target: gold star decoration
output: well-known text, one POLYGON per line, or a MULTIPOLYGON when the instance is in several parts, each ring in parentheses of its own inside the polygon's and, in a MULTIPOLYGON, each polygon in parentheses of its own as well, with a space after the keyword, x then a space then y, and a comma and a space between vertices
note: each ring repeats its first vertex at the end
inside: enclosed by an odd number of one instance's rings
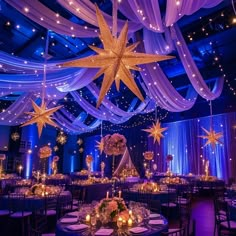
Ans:
POLYGON ((97 145, 96 144, 96 149, 97 147, 100 152, 100 156, 103 152, 104 150, 104 144, 103 137, 100 142, 98 141, 96 141, 97 145))
POLYGON ((103 44, 104 49, 90 46, 91 49, 98 53, 98 55, 88 57, 76 60, 62 64, 62 66, 67 67, 76 67, 97 68, 101 68, 97 73, 93 79, 96 79, 104 73, 104 76, 99 96, 96 107, 99 107, 103 99, 114 81, 116 85, 117 90, 119 91, 121 80, 142 102, 144 99, 137 85, 134 80, 130 71, 131 69, 133 70, 140 71, 141 69, 135 65, 141 64, 145 64, 153 62, 161 61, 173 58, 172 56, 154 55, 155 54, 136 53, 132 51, 137 47, 138 43, 131 44, 131 45, 126 47, 127 42, 128 30, 128 22, 126 22, 118 38, 113 36, 102 14, 96 5, 96 14, 100 31, 100 38, 103 44))
POLYGON ((18 132, 15 132, 11 134, 11 136, 12 140, 17 141, 20 137, 20 136, 18 132))
POLYGON ((67 137, 63 132, 59 132, 61 133, 57 136, 56 141, 62 145, 64 145, 67 141, 67 137))
POLYGON ((53 148, 55 153, 56 152, 59 150, 58 146, 54 146, 53 148))
POLYGON ((206 134, 207 135, 198 136, 204 139, 207 139, 207 141, 204 146, 208 145, 209 144, 211 145, 213 149, 215 148, 217 143, 223 144, 224 143, 219 140, 222 136, 223 138, 223 133, 221 132, 217 133, 211 128, 213 127, 210 127, 210 131, 206 130, 205 128, 201 127, 206 134))
POLYGON ((38 106, 32 99, 32 104, 34 111, 35 112, 26 112, 26 114, 30 115, 32 118, 28 121, 25 122, 21 127, 36 123, 37 125, 39 138, 41 136, 42 130, 46 125, 46 124, 50 125, 54 127, 57 127, 57 125, 52 119, 51 115, 62 107, 63 106, 59 106, 48 109, 46 108, 46 104, 43 100, 41 106, 38 106))
POLYGON ((156 140, 157 141, 159 145, 160 143, 160 139, 165 136, 161 133, 168 129, 167 127, 163 128, 161 128, 161 124, 158 119, 156 123, 153 123, 152 127, 151 127, 147 129, 142 129, 145 131, 151 134, 148 135, 151 136, 154 138, 154 144, 156 140))

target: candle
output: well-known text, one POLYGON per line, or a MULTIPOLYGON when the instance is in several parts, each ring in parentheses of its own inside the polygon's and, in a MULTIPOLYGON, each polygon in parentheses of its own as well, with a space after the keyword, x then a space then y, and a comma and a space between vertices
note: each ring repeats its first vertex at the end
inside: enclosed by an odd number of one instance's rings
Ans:
POLYGON ((121 198, 121 191, 119 191, 119 198, 121 198))
POLYGON ((89 214, 86 215, 86 220, 85 218, 86 222, 90 222, 90 218, 91 218, 89 214))
POLYGON ((106 196, 107 200, 109 197, 109 191, 107 191, 106 196))
POLYGON ((131 217, 132 213, 132 210, 129 210, 129 214, 131 217))
POLYGON ((117 224, 118 228, 121 228, 123 223, 123 221, 122 217, 119 217, 117 221, 117 224))
POLYGON ((130 217, 128 220, 128 226, 132 226, 133 221, 132 220, 130 217))

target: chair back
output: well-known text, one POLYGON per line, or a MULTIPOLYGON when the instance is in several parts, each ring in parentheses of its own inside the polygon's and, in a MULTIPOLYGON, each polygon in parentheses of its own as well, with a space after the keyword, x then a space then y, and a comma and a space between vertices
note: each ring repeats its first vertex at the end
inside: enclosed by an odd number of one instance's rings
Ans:
POLYGON ((173 230, 169 230, 169 232, 162 232, 161 235, 164 236, 168 235, 169 236, 186 236, 186 226, 182 227, 183 228, 173 230))

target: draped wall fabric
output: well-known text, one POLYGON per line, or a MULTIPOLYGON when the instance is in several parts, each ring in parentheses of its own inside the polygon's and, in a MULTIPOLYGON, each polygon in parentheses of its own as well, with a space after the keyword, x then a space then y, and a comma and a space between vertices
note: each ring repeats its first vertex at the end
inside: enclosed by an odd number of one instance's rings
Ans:
POLYGON ((214 150, 210 145, 203 147, 207 140, 198 137, 204 133, 201 127, 203 127, 208 130, 210 129, 210 117, 197 118, 195 119, 163 124, 163 127, 168 127, 168 130, 166 130, 160 146, 153 144, 153 139, 148 138, 148 150, 154 150, 158 165, 158 171, 166 171, 166 156, 169 154, 173 155, 173 159, 171 168, 174 173, 186 174, 191 173, 199 175, 204 174, 204 160, 210 160, 210 174, 226 180, 231 177, 236 177, 235 166, 236 168, 236 141, 235 143, 236 135, 236 113, 226 113, 228 114, 213 115, 213 129, 217 132, 223 132, 223 137, 221 140, 224 144, 218 144, 214 150))

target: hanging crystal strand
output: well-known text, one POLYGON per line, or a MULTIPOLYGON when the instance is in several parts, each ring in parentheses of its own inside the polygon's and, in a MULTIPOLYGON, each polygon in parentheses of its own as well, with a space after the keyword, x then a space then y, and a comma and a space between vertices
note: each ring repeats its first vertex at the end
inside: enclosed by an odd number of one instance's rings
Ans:
MULTIPOLYGON (((117 33, 117 9, 118 5, 117 0, 113 0, 113 5, 112 14, 113 18, 112 33, 113 37, 116 37, 117 33)), ((114 175, 115 158, 114 154, 112 157, 112 199, 115 195, 115 180, 116 182, 114 175)))
POLYGON ((212 109, 212 102, 210 99, 210 129, 213 130, 213 122, 212 109))
POLYGON ((46 94, 46 80, 47 64, 48 49, 49 45, 49 30, 47 31, 46 42, 44 55, 44 59, 43 74, 42 90, 42 104, 45 100, 46 94))

